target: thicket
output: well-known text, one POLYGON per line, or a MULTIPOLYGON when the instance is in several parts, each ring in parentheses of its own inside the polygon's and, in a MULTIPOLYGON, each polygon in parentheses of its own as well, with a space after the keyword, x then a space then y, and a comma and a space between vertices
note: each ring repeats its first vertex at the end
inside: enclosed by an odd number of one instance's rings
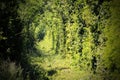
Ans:
MULTIPOLYGON (((9 65, 9 66, 4 68, 8 71, 4 73, 11 72, 8 69, 11 65, 15 67, 14 69, 18 71, 18 73, 15 72, 15 75, 19 73, 23 76, 19 79, 28 80, 26 79, 35 80, 46 80, 50 79, 46 76, 47 72, 40 66, 32 63, 31 57, 41 57, 46 54, 47 55, 57 55, 59 54, 63 56, 63 58, 72 58, 73 60, 70 66, 79 66, 79 70, 84 71, 89 71, 92 75, 91 80, 101 79, 99 80, 119 80, 120 68, 119 56, 120 50, 119 42, 120 37, 119 35, 120 31, 119 16, 120 12, 119 5, 120 1, 114 0, 58 0, 23 0, 19 1, 13 0, 11 1, 0 1, 0 11, 1 9, 0 16, 0 23, 1 21, 0 28, 0 61, 2 62, 0 65, 2 67, 2 64, 9 65)), ((0 73, 0 79, 6 80, 2 78, 5 74, 0 73)), ((0 70, 4 70, 3 66, 0 70)))

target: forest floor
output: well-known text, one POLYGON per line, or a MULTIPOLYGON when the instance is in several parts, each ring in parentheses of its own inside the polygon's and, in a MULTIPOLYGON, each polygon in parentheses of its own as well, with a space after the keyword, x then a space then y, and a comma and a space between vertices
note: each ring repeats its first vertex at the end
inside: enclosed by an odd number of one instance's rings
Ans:
POLYGON ((90 80, 91 74, 90 75, 89 71, 82 70, 82 71, 80 70, 79 65, 74 65, 73 62, 74 64, 74 60, 68 55, 65 57, 59 54, 50 55, 46 54, 47 55, 44 55, 40 57, 32 57, 32 59, 31 59, 34 65, 35 64, 36 64, 43 68, 46 72, 47 70, 47 76, 48 76, 50 80, 90 80))

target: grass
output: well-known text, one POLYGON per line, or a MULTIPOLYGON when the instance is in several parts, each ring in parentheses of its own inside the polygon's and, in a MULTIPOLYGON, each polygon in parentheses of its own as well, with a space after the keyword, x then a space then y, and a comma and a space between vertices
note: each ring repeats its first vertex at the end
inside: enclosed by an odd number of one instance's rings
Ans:
POLYGON ((66 56, 68 57, 63 57, 63 55, 59 54, 55 54, 53 55, 47 55, 39 57, 31 57, 32 63, 32 64, 36 64, 40 66, 46 71, 47 71, 47 74, 46 74, 49 78, 51 80, 89 80, 89 77, 91 77, 91 75, 89 71, 81 71, 79 66, 73 65, 74 60, 68 55, 66 56))

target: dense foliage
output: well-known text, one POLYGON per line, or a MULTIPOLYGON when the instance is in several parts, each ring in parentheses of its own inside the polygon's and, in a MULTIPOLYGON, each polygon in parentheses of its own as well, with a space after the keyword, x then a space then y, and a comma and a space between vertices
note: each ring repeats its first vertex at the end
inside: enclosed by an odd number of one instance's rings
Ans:
POLYGON ((120 57, 120 40, 120 30, 119 17, 120 11, 119 7, 120 1, 114 0, 23 0, 19 1, 15 0, 9 1, 1 1, 0 4, 0 35, 0 80, 58 80, 114 80, 120 80, 120 61, 119 63, 120 57), (5 77, 7 74, 8 78, 5 77))

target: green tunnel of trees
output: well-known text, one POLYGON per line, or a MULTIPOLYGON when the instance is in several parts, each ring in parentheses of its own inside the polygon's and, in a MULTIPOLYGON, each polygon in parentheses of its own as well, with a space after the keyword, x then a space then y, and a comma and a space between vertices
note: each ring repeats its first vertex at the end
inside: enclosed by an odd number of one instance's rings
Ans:
POLYGON ((84 74, 89 73, 89 75, 84 76, 85 78, 71 78, 71 80, 120 80, 120 7, 120 1, 116 0, 18 0, 1 0, 0 3, 0 80, 68 80, 68 78, 61 79, 61 77, 55 78, 60 73, 64 75, 61 70, 68 69, 73 69, 73 71, 77 70, 76 72, 80 71, 84 74), (46 64, 44 67, 45 60, 51 60, 47 64, 52 63, 53 58, 55 62, 60 61, 59 63, 63 66, 64 59, 69 63, 64 63, 70 66, 60 68, 56 65, 51 65, 46 68, 46 64))

